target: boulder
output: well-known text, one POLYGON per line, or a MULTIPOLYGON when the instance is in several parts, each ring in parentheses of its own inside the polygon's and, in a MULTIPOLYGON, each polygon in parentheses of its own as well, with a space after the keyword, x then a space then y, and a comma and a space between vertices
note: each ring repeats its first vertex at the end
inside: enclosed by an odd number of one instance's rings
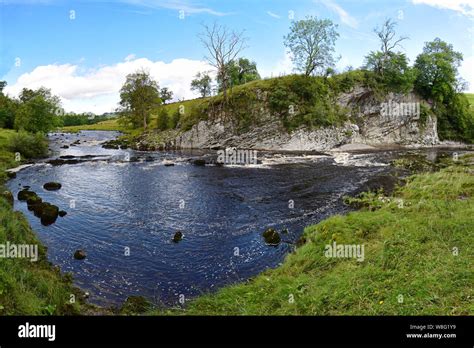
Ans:
POLYGON ((174 235, 173 239, 171 240, 176 243, 177 243, 183 239, 183 233, 181 231, 177 231, 174 235))
POLYGON ((28 198, 35 196, 37 196, 37 194, 35 192, 31 191, 27 188, 19 191, 17 195, 17 199, 20 201, 27 201, 28 198))
POLYGON ((63 186, 59 183, 55 182, 48 182, 43 185, 43 187, 45 190, 52 191, 58 190, 63 186))
POLYGON ((262 235, 264 239, 266 244, 274 246, 278 245, 281 241, 281 238, 279 234, 272 228, 268 228, 268 229, 264 231, 262 235))
POLYGON ((86 258, 86 254, 84 250, 79 249, 75 251, 74 255, 74 259, 78 260, 82 260, 86 258))
POLYGON ((63 210, 62 210, 58 212, 58 215, 61 217, 63 217, 67 215, 67 212, 63 210))
POLYGON ((35 215, 40 215, 40 217, 42 225, 47 226, 52 224, 56 221, 59 214, 59 208, 56 206, 49 203, 44 202, 40 204, 39 204, 36 209, 35 211, 35 215))

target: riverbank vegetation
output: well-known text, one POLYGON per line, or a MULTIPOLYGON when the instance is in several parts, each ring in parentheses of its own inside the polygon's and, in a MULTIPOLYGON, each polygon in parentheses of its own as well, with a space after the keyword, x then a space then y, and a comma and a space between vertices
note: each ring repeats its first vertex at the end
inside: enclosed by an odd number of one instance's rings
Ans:
POLYGON ((418 174, 409 178, 407 184, 388 197, 381 192, 361 196, 362 210, 350 213, 344 216, 336 215, 306 229, 303 236, 304 244, 286 258, 280 267, 267 271, 248 281, 226 287, 213 294, 205 295, 190 301, 184 308, 165 310, 154 310, 152 314, 195 315, 470 315, 474 314, 472 281, 474 274, 471 266, 474 241, 473 199, 474 193, 474 156, 470 155, 450 163, 439 172, 418 174), (327 257, 326 248, 334 243, 341 245, 365 246, 363 262, 353 258, 327 257))

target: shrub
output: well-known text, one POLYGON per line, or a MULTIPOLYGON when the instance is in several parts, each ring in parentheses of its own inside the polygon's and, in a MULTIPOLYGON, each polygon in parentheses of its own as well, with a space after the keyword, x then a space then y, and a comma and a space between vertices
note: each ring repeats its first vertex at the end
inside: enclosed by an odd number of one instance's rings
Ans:
POLYGON ((24 131, 19 131, 10 138, 10 142, 9 147, 10 151, 20 154, 22 158, 30 159, 37 158, 45 157, 48 152, 48 144, 46 139, 44 135, 40 133, 35 134, 24 131))

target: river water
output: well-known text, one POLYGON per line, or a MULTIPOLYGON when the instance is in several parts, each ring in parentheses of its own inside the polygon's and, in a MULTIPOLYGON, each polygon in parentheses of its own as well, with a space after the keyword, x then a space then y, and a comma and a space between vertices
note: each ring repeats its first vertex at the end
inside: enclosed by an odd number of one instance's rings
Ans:
POLYGON ((187 300, 200 294, 215 290, 227 284, 244 281, 268 268, 278 266, 287 254, 292 251, 305 226, 315 223, 330 215, 348 212, 342 201, 343 196, 355 191, 370 178, 393 170, 386 164, 401 153, 396 151, 350 154, 344 153, 331 156, 322 154, 294 154, 258 153, 262 164, 247 166, 195 166, 187 160, 203 154, 202 152, 171 152, 141 153, 136 151, 102 149, 101 142, 114 138, 117 134, 113 132, 84 131, 77 134, 50 134, 50 142, 54 157, 71 156, 84 162, 54 166, 42 162, 21 171, 7 184, 15 195, 25 185, 30 186, 40 197, 66 211, 67 215, 49 226, 41 225, 40 220, 28 211, 25 203, 15 201, 15 209, 22 211, 48 250, 48 258, 64 272, 72 272, 77 286, 90 293, 90 302, 103 305, 118 305, 131 295, 143 295, 159 305, 178 305, 183 297, 187 300), (289 233, 281 235, 284 242, 275 247, 266 245, 261 234, 269 226, 279 231, 287 228, 289 233), (45 191, 42 184, 51 181, 61 182, 62 188, 57 191, 45 191), (76 249, 86 250, 86 260, 74 260, 73 255, 76 249), (180 243, 172 242, 173 234, 179 230, 185 235, 180 243), (60 148, 78 140, 79 144, 66 149, 60 148), (174 161, 175 166, 164 166, 164 160, 174 161))

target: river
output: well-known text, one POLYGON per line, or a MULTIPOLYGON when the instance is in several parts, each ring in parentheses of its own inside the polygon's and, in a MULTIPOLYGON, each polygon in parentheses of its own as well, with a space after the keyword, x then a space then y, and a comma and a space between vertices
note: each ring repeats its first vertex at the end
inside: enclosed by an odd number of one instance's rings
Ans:
POLYGON ((19 172, 8 184, 15 196, 24 186, 29 186, 45 201, 55 204, 68 214, 46 227, 28 210, 25 203, 15 201, 15 209, 23 212, 48 249, 49 260, 64 272, 72 272, 76 286, 90 293, 90 302, 102 305, 118 305, 131 295, 141 295, 160 305, 178 305, 183 298, 187 299, 219 288, 227 284, 244 281, 269 268, 278 266, 293 248, 304 228, 336 213, 345 213, 349 209, 342 203, 342 197, 357 190, 370 178, 394 170, 388 164, 400 151, 326 155, 322 154, 258 153, 260 164, 245 166, 195 166, 188 161, 204 153, 191 151, 146 153, 129 150, 102 149, 101 143, 117 136, 116 132, 85 131, 75 134, 50 134, 50 145, 54 157, 81 159, 79 163, 53 166, 44 162, 40 162, 19 172), (283 242, 276 246, 265 245, 261 232, 270 227, 280 231, 287 229, 288 233, 281 233, 283 242), (51 181, 61 182, 62 188, 57 191, 45 191, 42 184, 51 181), (83 260, 74 260, 73 255, 76 249, 84 249, 88 256, 83 260), (179 230, 185 235, 179 243, 172 242, 173 234, 179 230), (175 166, 164 166, 164 160, 174 162, 175 166))

